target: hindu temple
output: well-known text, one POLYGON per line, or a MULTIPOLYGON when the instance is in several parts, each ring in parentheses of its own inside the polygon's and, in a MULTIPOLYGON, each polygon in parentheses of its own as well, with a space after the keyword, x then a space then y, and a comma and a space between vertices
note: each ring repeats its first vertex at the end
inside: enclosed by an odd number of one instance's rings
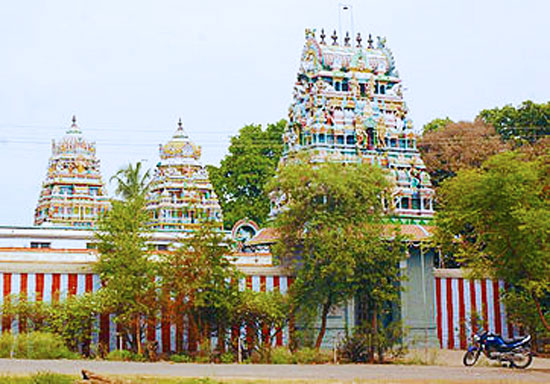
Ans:
POLYGON ((52 154, 50 158, 46 178, 43 183, 38 203, 35 212, 34 224, 42 226, 71 227, 93 227, 99 217, 108 209, 109 203, 100 170, 100 162, 97 158, 95 143, 86 140, 76 122, 76 117, 73 116, 71 125, 62 139, 58 142, 52 141, 52 154))
POLYGON ((353 42, 348 32, 340 43, 335 31, 329 38, 322 30, 318 41, 313 30, 308 29, 289 111, 289 123, 283 138, 285 145, 284 161, 297 152, 309 152, 312 161, 367 162, 389 169, 395 181, 395 187, 390 204, 396 218, 403 222, 421 222, 433 216, 433 191, 429 177, 416 146, 417 139, 403 96, 403 90, 393 55, 387 46, 385 38, 377 37, 376 43, 370 34, 365 45, 359 33, 353 42))
POLYGON ((221 208, 205 167, 200 162, 201 148, 193 143, 183 129, 181 118, 175 133, 170 141, 164 145, 159 145, 160 161, 156 167, 150 193, 148 197, 147 208, 151 214, 151 227, 158 230, 170 230, 179 231, 196 229, 202 222, 209 221, 218 224, 221 229, 222 221, 221 208))

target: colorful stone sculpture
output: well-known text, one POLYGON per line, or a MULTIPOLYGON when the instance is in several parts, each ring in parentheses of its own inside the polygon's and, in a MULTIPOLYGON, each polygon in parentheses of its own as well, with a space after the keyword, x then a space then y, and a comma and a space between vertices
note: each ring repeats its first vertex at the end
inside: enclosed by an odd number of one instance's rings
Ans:
POLYGON ((52 141, 52 155, 49 161, 49 167, 46 178, 43 184, 35 214, 34 225, 44 225, 60 227, 93 227, 98 219, 109 207, 108 198, 103 184, 99 166, 100 162, 96 157, 95 143, 85 140, 80 129, 76 123, 76 117, 73 116, 72 124, 60 142, 52 141))
POLYGON ((405 219, 431 218, 433 214, 433 189, 416 145, 417 138, 408 115, 408 109, 403 99, 402 86, 391 51, 386 47, 386 39, 378 37, 376 47, 370 34, 367 47, 363 47, 361 35, 357 35, 355 48, 351 43, 348 34, 341 46, 335 31, 331 37, 333 43, 327 44, 324 40, 326 36, 322 30, 320 43, 317 41, 313 30, 308 29, 297 78, 294 88, 293 101, 289 109, 289 123, 283 137, 285 148, 282 162, 286 161, 298 151, 307 151, 314 162, 330 161, 343 162, 366 162, 380 165, 388 169, 395 180, 395 190, 390 204, 397 218, 405 219))
POLYGON ((160 145, 160 161, 157 165, 152 184, 151 191, 148 196, 147 207, 151 214, 151 227, 157 230, 192 231, 205 221, 210 221, 222 227, 222 213, 217 197, 210 182, 207 170, 200 163, 201 148, 192 143, 184 130, 180 119, 177 130, 170 141, 164 145, 160 145))

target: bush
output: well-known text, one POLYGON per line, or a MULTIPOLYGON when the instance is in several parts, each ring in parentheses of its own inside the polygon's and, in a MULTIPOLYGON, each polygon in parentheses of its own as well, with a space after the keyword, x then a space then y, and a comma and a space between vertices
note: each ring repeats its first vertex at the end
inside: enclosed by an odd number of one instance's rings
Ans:
POLYGON ((301 364, 311 364, 316 362, 317 351, 312 348, 306 347, 298 350, 294 353, 294 359, 296 363, 301 364))
POLYGON ((231 352, 226 352, 220 355, 220 362, 224 364, 229 364, 234 363, 236 359, 235 358, 234 354, 231 352))
POLYGON ((0 358, 13 358, 36 359, 62 359, 60 358, 75 359, 80 358, 80 355, 72 352, 68 349, 59 335, 42 332, 33 332, 14 335, 10 333, 3 333, 0 337, 0 358))
POLYGON ((174 354, 170 356, 170 361, 177 363, 191 363, 193 360, 191 356, 184 354, 174 354))
POLYGON ((271 352, 271 360, 272 364, 292 364, 294 361, 292 354, 288 348, 284 347, 275 347, 271 352))
POLYGON ((145 356, 126 350, 115 350, 110 352, 105 356, 105 360, 114 361, 146 361, 146 360, 145 356))

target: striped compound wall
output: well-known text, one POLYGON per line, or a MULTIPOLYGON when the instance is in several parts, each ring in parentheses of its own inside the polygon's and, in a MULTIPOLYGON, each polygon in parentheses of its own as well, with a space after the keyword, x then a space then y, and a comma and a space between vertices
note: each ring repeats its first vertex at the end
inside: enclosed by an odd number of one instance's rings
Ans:
POLYGON ((437 329, 437 334, 441 348, 448 349, 466 349, 474 334, 480 329, 487 329, 491 332, 499 334, 506 338, 513 338, 515 331, 514 327, 507 320, 505 308, 498 294, 506 288, 502 281, 494 281, 489 279, 473 280, 463 278, 460 270, 435 270, 435 301, 437 329))
MULTIPOLYGON (((11 295, 26 295, 29 301, 41 300, 48 302, 62 300, 71 295, 78 295, 87 292, 94 292, 100 288, 99 276, 91 273, 30 273, 0 272, 0 303, 11 295)), ((185 346, 189 337, 186 329, 177 328, 175 324, 163 320, 148 329, 146 337, 149 341, 156 340, 158 344, 158 352, 166 353, 176 350, 176 337, 181 337, 185 346)), ((292 282, 291 277, 281 276, 252 275, 247 277, 240 282, 241 289, 251 289, 255 291, 278 291, 285 293, 292 282)), ((117 349, 116 325, 114 324, 112 315, 100 315, 97 321, 97 328, 93 334, 93 344, 96 345, 100 342, 111 350, 117 349)), ((19 332, 18 319, 3 317, 0 330, 4 331, 19 332)), ((289 339, 289 332, 286 328, 282 333, 277 335, 274 341, 275 345, 285 345, 289 339)), ((241 329, 241 336, 245 337, 247 329, 241 329)))

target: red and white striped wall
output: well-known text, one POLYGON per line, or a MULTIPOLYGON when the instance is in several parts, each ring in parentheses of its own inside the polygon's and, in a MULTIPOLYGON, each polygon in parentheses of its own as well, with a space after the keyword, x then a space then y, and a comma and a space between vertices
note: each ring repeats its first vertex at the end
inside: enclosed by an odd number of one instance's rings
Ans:
POLYGON ((435 299, 437 334, 441 348, 448 349, 466 349, 471 340, 473 335, 481 329, 500 334, 504 337, 512 338, 514 334, 514 327, 508 322, 504 305, 501 300, 500 294, 505 288, 505 284, 501 281, 497 281, 488 279, 472 280, 464 278, 461 270, 454 270, 436 269, 434 273, 435 277, 435 299))
MULTIPOLYGON (((35 273, 0 272, 0 303, 12 296, 26 295, 29 301, 39 301, 50 302, 63 300, 68 296, 97 291, 100 287, 99 275, 91 273, 35 273)), ((147 332, 147 340, 157 340, 159 352, 167 353, 176 350, 176 338, 179 337, 183 339, 185 346, 189 338, 188 329, 183 329, 166 320, 162 320, 147 332)), ((255 274, 246 276, 238 285, 243 289, 251 289, 255 291, 278 291, 285 294, 293 278, 280 275, 265 275, 255 274)), ((93 334, 93 344, 101 342, 112 350, 117 349, 116 326, 113 321, 113 315, 100 315, 97 321, 97 328, 93 334)), ((16 318, 3 317, 1 324, 1 331, 19 332, 19 325, 16 318)), ((273 342, 277 345, 287 345, 289 338, 289 329, 285 328, 282 334, 278 334, 273 342)), ((241 334, 245 334, 246 330, 242 329, 241 334)), ((257 270, 261 268, 253 268, 257 270)))

